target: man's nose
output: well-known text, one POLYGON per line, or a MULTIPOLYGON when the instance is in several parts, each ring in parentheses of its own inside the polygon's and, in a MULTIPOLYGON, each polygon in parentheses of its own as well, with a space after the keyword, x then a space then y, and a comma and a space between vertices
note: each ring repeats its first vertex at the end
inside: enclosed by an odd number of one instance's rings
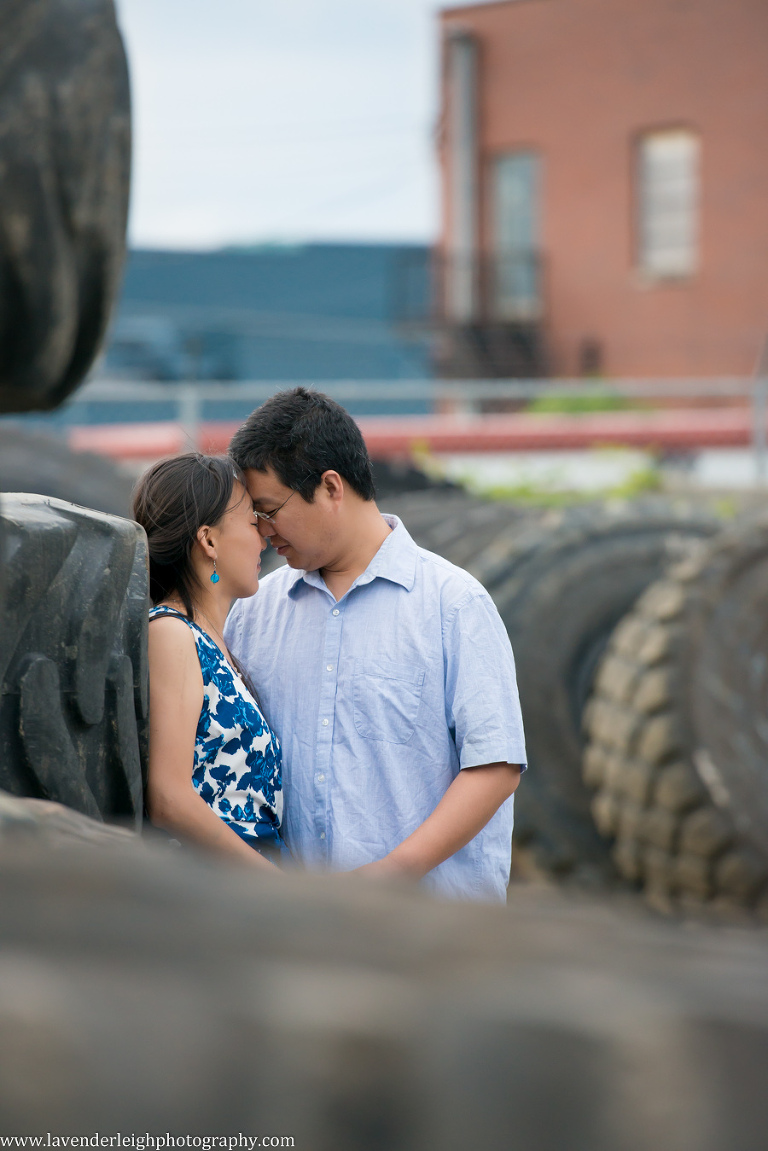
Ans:
POLYGON ((261 536, 266 540, 267 540, 277 532, 273 524, 269 521, 258 516, 258 530, 261 536))

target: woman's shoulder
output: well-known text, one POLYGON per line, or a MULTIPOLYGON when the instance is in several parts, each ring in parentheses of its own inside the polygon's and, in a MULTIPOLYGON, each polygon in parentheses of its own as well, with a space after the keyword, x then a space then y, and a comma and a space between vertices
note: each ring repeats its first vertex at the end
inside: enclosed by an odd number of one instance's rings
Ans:
POLYGON ((149 630, 149 640, 151 648, 158 650, 166 650, 188 651, 197 648, 193 625, 187 617, 173 609, 161 607, 151 609, 149 615, 151 626, 149 630))
POLYGON ((175 694, 191 691, 202 693, 204 688, 201 666, 195 635, 182 615, 169 613, 159 613, 153 617, 149 629, 148 651, 150 676, 150 685, 153 691, 165 695, 169 692, 175 694))

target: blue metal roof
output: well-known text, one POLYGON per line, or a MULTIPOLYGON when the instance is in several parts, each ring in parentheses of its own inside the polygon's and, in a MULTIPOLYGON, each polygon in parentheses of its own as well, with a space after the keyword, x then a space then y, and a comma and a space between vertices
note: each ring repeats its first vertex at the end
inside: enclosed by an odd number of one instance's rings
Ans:
POLYGON ((426 314, 429 300, 429 248, 416 245, 315 243, 295 246, 268 246, 199 253, 139 250, 130 253, 122 293, 107 352, 106 369, 112 375, 166 378, 303 380, 424 378, 432 374, 427 338, 405 332, 399 321, 407 314, 426 314))

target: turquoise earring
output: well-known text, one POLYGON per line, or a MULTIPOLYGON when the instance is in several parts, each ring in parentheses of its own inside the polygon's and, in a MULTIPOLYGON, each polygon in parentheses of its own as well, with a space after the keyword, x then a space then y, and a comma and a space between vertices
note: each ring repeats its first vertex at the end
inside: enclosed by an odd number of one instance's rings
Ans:
POLYGON ((216 570, 216 560, 214 557, 213 562, 213 572, 210 578, 210 582, 214 583, 214 584, 218 583, 220 578, 216 570))

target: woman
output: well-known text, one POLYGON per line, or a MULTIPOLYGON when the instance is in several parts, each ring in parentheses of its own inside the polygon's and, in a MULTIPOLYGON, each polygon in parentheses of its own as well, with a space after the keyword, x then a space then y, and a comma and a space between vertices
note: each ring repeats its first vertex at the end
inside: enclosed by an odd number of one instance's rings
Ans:
POLYGON ((232 600, 253 595, 257 591, 261 552, 265 546, 240 470, 228 459, 191 453, 157 463, 141 477, 134 494, 134 515, 148 537, 151 608, 149 636, 150 703, 150 743, 146 805, 151 821, 177 836, 272 871, 283 849, 280 833, 282 806, 280 745, 222 638, 224 625, 232 600))

